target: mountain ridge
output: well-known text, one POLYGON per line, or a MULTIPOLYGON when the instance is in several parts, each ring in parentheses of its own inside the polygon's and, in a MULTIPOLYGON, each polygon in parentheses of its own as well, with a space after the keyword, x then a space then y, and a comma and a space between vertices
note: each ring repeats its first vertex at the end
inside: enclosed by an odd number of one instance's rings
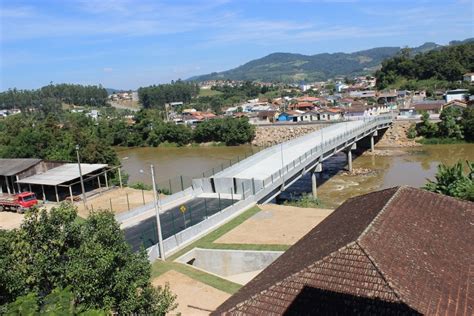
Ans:
MULTIPOLYGON (((330 53, 322 53, 311 55, 307 55, 296 53, 275 52, 260 58, 252 60, 235 68, 229 70, 191 77, 186 80, 193 81, 220 80, 244 80, 268 82, 273 82, 277 81, 282 82, 292 83, 304 81, 322 81, 339 76, 351 76, 368 74, 376 70, 384 59, 392 57, 404 48, 403 47, 393 46, 386 46, 384 47, 377 47, 349 53, 340 52, 330 53)), ((415 54, 445 47, 433 42, 427 42, 417 47, 411 48, 412 52, 415 54)), ((452 41, 446 46, 453 45, 457 45, 474 40, 474 37, 460 41, 452 41)))

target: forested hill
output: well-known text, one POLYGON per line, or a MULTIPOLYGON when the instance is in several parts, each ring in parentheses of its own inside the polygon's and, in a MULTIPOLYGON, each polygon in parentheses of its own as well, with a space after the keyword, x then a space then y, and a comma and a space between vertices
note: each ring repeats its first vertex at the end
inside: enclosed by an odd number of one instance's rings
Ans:
POLYGON ((409 50, 405 49, 395 56, 383 61, 381 70, 376 72, 377 86, 379 89, 392 88, 399 88, 412 90, 421 89, 433 89, 458 88, 470 84, 461 82, 464 73, 474 71, 474 41, 462 44, 450 45, 439 49, 419 54, 412 54, 409 50))
MULTIPOLYGON (((347 76, 370 73, 375 71, 385 59, 395 56, 402 48, 398 47, 380 47, 351 53, 325 53, 308 56, 308 55, 285 53, 274 53, 259 59, 254 60, 236 68, 222 72, 193 77, 188 80, 201 81, 221 79, 240 80, 251 80, 269 82, 285 82, 316 81, 325 80, 339 76, 347 76)), ((430 42, 411 49, 415 53, 419 53, 441 48, 443 46, 430 42)), ((462 42, 451 42, 454 44, 458 44, 462 42)))

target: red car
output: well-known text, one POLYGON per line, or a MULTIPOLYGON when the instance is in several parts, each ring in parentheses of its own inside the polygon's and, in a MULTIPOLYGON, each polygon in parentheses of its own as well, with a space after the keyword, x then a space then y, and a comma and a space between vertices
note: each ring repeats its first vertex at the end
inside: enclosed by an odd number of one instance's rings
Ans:
POLYGON ((39 203, 34 193, 30 192, 23 192, 18 194, 4 194, 0 195, 0 211, 15 211, 19 213, 23 213, 23 212, 39 203))

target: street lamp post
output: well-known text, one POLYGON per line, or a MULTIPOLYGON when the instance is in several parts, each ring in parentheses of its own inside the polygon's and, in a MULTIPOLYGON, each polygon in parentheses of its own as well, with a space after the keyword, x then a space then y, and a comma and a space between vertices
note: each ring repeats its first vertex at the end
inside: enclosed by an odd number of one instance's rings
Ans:
POLYGON ((163 242, 161 226, 160 218, 159 213, 159 209, 157 191, 154 173, 154 166, 150 164, 152 180, 154 197, 154 205, 156 214, 157 228, 158 239, 160 254, 161 259, 165 261, 165 255, 163 242))
POLYGON ((84 206, 86 207, 87 200, 86 197, 85 190, 82 173, 81 165, 80 160, 79 149, 79 145, 77 144, 75 148, 76 149, 77 159, 79 171, 81 187, 82 191, 83 199, 84 206))

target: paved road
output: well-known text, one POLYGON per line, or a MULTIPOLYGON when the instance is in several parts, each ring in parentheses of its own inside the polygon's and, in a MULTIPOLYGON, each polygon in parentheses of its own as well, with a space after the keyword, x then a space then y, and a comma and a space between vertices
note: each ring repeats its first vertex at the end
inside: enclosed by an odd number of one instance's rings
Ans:
MULTIPOLYGON (((164 213, 160 214, 160 218, 163 234, 163 239, 165 239, 185 229, 185 228, 196 224, 208 217, 231 205, 233 201, 230 199, 224 199, 208 198, 195 198, 184 203, 186 210, 183 214, 180 210, 180 205, 169 210, 164 213)), ((132 247, 134 251, 139 250, 142 244, 147 248, 157 243, 156 222, 156 217, 152 216, 137 223, 136 225, 127 227, 123 229, 127 241, 132 247)))

